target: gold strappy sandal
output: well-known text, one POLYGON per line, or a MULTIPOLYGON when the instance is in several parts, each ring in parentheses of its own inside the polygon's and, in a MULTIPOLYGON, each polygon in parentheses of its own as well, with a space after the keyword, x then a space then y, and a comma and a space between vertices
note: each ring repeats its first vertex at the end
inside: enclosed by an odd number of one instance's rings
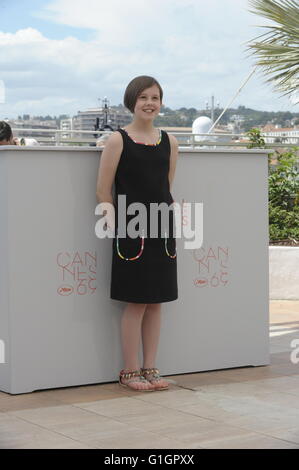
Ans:
POLYGON ((141 372, 144 378, 152 384, 155 388, 155 390, 165 390, 169 389, 169 382, 167 386, 162 386, 157 383, 161 380, 163 380, 161 376, 160 377, 160 373, 159 369, 155 368, 141 368, 141 372))
POLYGON ((146 378, 142 375, 140 370, 131 371, 127 372, 124 372, 124 370, 121 370, 119 376, 119 383, 121 386, 131 388, 129 389, 134 390, 142 392, 151 392, 155 390, 155 388, 152 384, 152 387, 147 389, 143 388, 137 388, 130 386, 130 383, 134 382, 138 382, 149 383, 150 385, 150 382, 146 380, 146 378), (122 383, 121 380, 123 378, 128 381, 126 384, 122 383))

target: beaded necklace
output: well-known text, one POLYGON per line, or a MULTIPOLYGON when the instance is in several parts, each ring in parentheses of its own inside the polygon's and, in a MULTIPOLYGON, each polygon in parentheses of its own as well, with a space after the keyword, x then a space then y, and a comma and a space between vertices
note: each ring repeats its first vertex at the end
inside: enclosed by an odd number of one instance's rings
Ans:
POLYGON ((126 133, 128 136, 134 143, 139 144, 150 146, 156 146, 160 144, 162 137, 162 133, 160 128, 158 129, 159 131, 159 138, 157 142, 155 143, 157 144, 148 144, 134 140, 128 133, 126 130, 127 129, 122 128, 126 133))
MULTIPOLYGON (((127 258, 123 256, 120 252, 119 247, 119 245, 118 234, 116 238, 117 244, 117 252, 120 258, 127 261, 132 261, 138 259, 142 255, 144 248, 144 230, 142 230, 141 243, 141 247, 139 252, 135 257, 127 258)), ((171 255, 168 251, 167 245, 167 241, 166 232, 165 233, 165 249, 167 256, 168 256, 173 259, 176 258, 176 249, 174 255, 171 255)))

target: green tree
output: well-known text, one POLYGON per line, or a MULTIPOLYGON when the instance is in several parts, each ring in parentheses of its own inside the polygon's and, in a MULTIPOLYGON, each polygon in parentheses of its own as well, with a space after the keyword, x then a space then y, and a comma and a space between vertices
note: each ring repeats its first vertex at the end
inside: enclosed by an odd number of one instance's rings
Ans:
POLYGON ((298 243, 299 239, 299 173, 297 167, 298 158, 297 153, 299 147, 295 147, 279 155, 278 164, 271 168, 268 180, 269 184, 269 233, 271 241, 280 240, 290 240, 298 243))
POLYGON ((258 147, 261 148, 265 148, 265 142, 262 136, 261 137, 261 133, 260 129, 254 128, 253 128, 246 132, 246 134, 249 138, 250 142, 247 146, 247 148, 254 148, 258 147))

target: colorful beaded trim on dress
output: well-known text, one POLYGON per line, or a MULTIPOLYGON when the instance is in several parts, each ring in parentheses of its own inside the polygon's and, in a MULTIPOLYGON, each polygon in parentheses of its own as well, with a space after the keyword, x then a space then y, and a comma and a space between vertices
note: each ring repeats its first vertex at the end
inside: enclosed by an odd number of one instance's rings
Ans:
POLYGON ((132 138, 124 128, 122 128, 126 133, 128 136, 134 143, 139 144, 150 146, 156 146, 160 144, 161 142, 162 136, 162 132, 160 128, 159 129, 159 138, 156 144, 147 144, 142 142, 136 141, 132 138))
POLYGON ((171 255, 168 251, 167 246, 167 242, 168 238, 166 236, 166 231, 165 234, 165 250, 168 256, 173 259, 174 258, 176 258, 176 250, 175 249, 175 254, 173 255, 171 255))
POLYGON ((141 248, 139 252, 135 257, 129 258, 124 257, 120 252, 119 247, 119 245, 118 234, 116 238, 117 244, 117 252, 120 257, 121 258, 127 261, 130 261, 138 259, 141 255, 143 251, 144 247, 144 230, 142 231, 141 244, 141 248))
MULTIPOLYGON (((123 256, 120 252, 119 247, 119 242, 118 235, 116 236, 117 248, 117 252, 120 258, 127 261, 132 261, 138 259, 142 255, 144 248, 144 230, 142 230, 141 243, 141 247, 139 252, 135 257, 127 258, 123 256)), ((173 259, 177 257, 176 250, 174 255, 171 255, 168 251, 167 244, 167 240, 168 240, 166 232, 165 233, 165 249, 166 253, 169 257, 173 259)))

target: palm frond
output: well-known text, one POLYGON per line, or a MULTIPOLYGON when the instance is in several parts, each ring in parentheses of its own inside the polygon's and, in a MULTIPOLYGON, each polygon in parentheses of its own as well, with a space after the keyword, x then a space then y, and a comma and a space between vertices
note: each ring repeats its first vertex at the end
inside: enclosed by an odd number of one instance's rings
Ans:
POLYGON ((250 5, 255 10, 249 10, 250 12, 268 19, 277 24, 272 25, 260 26, 269 30, 252 40, 248 41, 249 45, 246 50, 249 50, 254 55, 258 57, 256 64, 260 67, 266 77, 270 76, 265 82, 274 82, 274 89, 279 92, 283 92, 283 96, 291 94, 299 89, 299 0, 248 0, 250 5), (264 40, 257 40, 264 37, 264 40), (279 71, 280 73, 274 74, 279 71))

